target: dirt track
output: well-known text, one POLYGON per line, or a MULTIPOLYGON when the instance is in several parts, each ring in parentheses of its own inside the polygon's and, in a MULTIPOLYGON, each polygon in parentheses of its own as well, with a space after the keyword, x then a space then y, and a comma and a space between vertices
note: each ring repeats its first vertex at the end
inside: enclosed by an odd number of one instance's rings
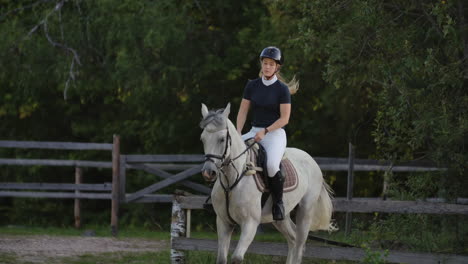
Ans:
POLYGON ((2 235, 0 238, 0 253, 15 254, 19 260, 26 262, 39 263, 45 263, 47 259, 59 257, 71 257, 80 255, 97 253, 128 252, 154 252, 168 249, 169 245, 168 241, 161 241, 145 239, 131 238, 86 237, 58 236, 6 236, 2 235))

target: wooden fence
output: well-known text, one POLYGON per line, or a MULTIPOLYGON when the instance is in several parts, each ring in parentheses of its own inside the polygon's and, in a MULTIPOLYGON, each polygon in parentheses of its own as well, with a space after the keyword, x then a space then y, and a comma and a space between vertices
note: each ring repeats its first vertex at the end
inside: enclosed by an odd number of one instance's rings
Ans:
MULTIPOLYGON (((12 197, 67 198, 75 199, 76 222, 79 226, 79 199, 102 199, 111 200, 111 224, 112 232, 115 236, 118 231, 118 214, 120 204, 133 202, 146 203, 172 203, 172 194, 152 194, 173 185, 180 185, 188 188, 198 194, 210 194, 210 189, 204 185, 192 181, 188 178, 199 174, 204 159, 203 155, 121 155, 120 150, 120 140, 119 136, 114 135, 113 144, 60 142, 34 142, 12 141, 0 141, 0 148, 50 149, 73 150, 99 150, 112 151, 112 161, 53 160, 49 159, 6 159, 0 158, 0 165, 11 165, 30 166, 34 165, 51 166, 75 166, 75 183, 0 183, 0 197, 12 197), (155 175, 162 179, 133 193, 127 193, 126 188, 127 170, 140 170, 155 175), (82 184, 82 171, 83 167, 112 168, 112 183, 92 184, 82 184), (177 171, 171 174, 167 171, 177 171), (23 190, 37 190, 32 192, 23 190)), ((348 188, 347 198, 335 198, 335 208, 339 211, 347 212, 350 220, 350 212, 373 212, 455 214, 468 214, 467 206, 459 204, 435 203, 427 201, 383 201, 379 199, 365 199, 353 198, 353 185, 354 171, 434 171, 442 169, 423 162, 412 162, 394 165, 390 163, 354 158, 354 151, 350 144, 350 154, 348 158, 314 158, 323 171, 348 171, 348 188)), ((459 203, 468 203, 467 199, 459 199, 459 203)))
MULTIPOLYGON (((174 196, 172 211, 171 234, 171 264, 178 264, 185 263, 185 252, 190 250, 217 252, 217 241, 215 240, 190 238, 190 220, 191 210, 198 209, 203 209, 203 203, 207 197, 187 196, 174 196)), ((420 253, 397 251, 391 250, 385 258, 388 263, 397 263, 418 264, 422 263, 435 264, 457 264, 468 263, 468 256, 455 255, 449 254, 438 254, 420 253)), ((366 250, 361 248, 347 248, 327 246, 320 246, 307 244, 304 256, 306 258, 313 258, 333 260, 341 260, 362 261, 366 256, 366 250)), ((255 242, 250 245, 247 252, 257 254, 271 256, 287 256, 287 247, 286 243, 277 243, 255 242)), ((370 212, 373 208, 372 206, 364 207, 356 206, 355 201, 352 203, 346 200, 338 200, 334 199, 334 204, 336 211, 350 211, 354 212, 359 211, 370 212)), ((375 207, 376 211, 395 212, 395 209, 399 207, 398 204, 383 210, 381 206, 375 207)), ((413 205, 410 211, 421 213, 427 211, 421 210, 421 206, 413 205)), ((232 241, 230 248, 230 253, 234 250, 238 241, 232 241)), ((464 210, 458 211, 464 214, 468 213, 466 206, 464 210)), ((433 213, 435 208, 430 207, 428 212, 433 213)), ((385 256, 383 251, 377 249, 381 256, 385 256)), ((381 205, 389 202, 381 202, 374 201, 381 205)), ((451 211, 454 214, 457 210, 451 211)))
POLYGON ((114 135, 112 144, 102 143, 51 142, 17 141, 0 141, 0 148, 44 149, 61 150, 87 150, 110 151, 112 155, 112 162, 72 160, 36 159, 10 159, 0 158, 0 165, 33 166, 33 165, 46 166, 70 166, 75 167, 75 184, 53 183, 0 183, 0 197, 21 197, 44 198, 71 198, 75 199, 74 209, 75 219, 75 226, 79 227, 81 223, 80 199, 112 199, 111 224, 112 233, 116 234, 118 222, 118 200, 114 199, 118 196, 117 188, 113 185, 118 183, 119 176, 120 136, 114 135), (107 168, 112 168, 112 183, 94 184, 82 184, 83 173, 82 167, 107 168), (37 190, 33 192, 23 190, 37 190), (75 191, 73 192, 61 192, 63 191, 75 191))

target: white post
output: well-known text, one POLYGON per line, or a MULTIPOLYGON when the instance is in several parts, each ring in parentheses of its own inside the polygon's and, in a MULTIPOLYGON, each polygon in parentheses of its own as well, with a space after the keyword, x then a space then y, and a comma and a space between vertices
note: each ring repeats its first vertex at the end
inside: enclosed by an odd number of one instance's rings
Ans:
POLYGON ((171 264, 185 264, 185 255, 183 251, 172 249, 173 239, 179 237, 185 237, 185 214, 178 201, 178 196, 174 196, 172 209, 171 232, 171 264))
POLYGON ((186 237, 189 238, 190 238, 191 232, 191 209, 187 209, 186 214, 187 212, 187 220, 186 237))

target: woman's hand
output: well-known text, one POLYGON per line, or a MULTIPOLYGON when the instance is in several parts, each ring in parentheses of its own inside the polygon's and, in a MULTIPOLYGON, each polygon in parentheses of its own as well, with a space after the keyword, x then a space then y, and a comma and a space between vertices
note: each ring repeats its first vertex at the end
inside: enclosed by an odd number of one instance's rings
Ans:
POLYGON ((261 130, 260 131, 256 133, 255 137, 255 141, 258 142, 260 142, 265 136, 265 130, 263 129, 261 130))

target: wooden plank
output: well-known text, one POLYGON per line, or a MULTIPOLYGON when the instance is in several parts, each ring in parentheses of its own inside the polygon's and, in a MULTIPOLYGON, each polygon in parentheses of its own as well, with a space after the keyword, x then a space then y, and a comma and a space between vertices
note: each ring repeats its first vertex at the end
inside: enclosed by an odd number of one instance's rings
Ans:
MULTIPOLYGON (((457 264, 468 263, 468 256, 441 254, 417 253, 397 251, 391 250, 386 260, 391 263, 397 263, 418 264, 422 263, 435 264, 443 263, 450 264, 457 264)), ((349 248, 322 246, 318 246, 307 244, 304 256, 306 258, 313 258, 333 260, 341 260, 362 261, 366 255, 365 249, 356 248, 349 248)), ((209 251, 213 252, 217 252, 217 241, 215 240, 187 238, 183 237, 173 237, 171 242, 172 249, 181 250, 209 251)), ((246 252, 260 255, 279 256, 287 256, 287 245, 284 243, 258 242, 253 242, 246 252)), ((231 241, 230 249, 231 253, 237 245, 238 241, 231 241)), ((375 252, 380 252, 383 257, 383 252, 379 250, 375 250, 375 252)))
MULTIPOLYGON (((334 198, 333 203, 335 212, 346 212, 369 213, 377 212, 388 213, 410 213, 433 214, 451 214, 468 215, 468 205, 443 203, 439 203, 416 201, 396 201, 388 200, 384 201, 379 199, 367 198, 353 198, 353 200, 347 201, 346 198, 334 198)), ((207 197, 205 196, 190 196, 184 197, 182 196, 178 198, 182 208, 187 209, 202 209, 207 197)))
MULTIPOLYGON (((414 167, 438 168, 438 166, 432 162, 421 160, 416 161, 412 161, 393 163, 393 165, 401 166, 414 167)), ((323 157, 314 157, 314 160, 319 164, 347 164, 349 158, 343 158, 323 157)), ((355 165, 375 165, 384 166, 388 167, 392 165, 392 162, 388 161, 377 160, 365 159, 361 159, 355 158, 354 161, 355 165)))
MULTIPOLYGON (((165 179, 172 177, 174 175, 155 167, 154 167, 150 164, 131 164, 129 168, 143 170, 151 174, 153 174, 165 179)), ((196 183, 186 180, 179 183, 196 191, 200 192, 204 194, 209 194, 211 193, 211 189, 201 184, 196 183)), ((189 168, 193 168, 193 164, 189 167, 189 168)))
POLYGON ((185 164, 167 163, 144 163, 145 165, 149 167, 158 169, 166 171, 180 171, 188 169, 194 166, 194 164, 193 163, 185 164))
POLYGON ((73 192, 30 192, 8 191, 0 191, 0 197, 11 197, 34 198, 51 198, 66 199, 70 198, 71 199, 111 199, 111 193, 81 193, 77 195, 73 192))
POLYGON ((88 143, 66 142, 49 142, 27 141, 4 141, 0 140, 0 148, 20 148, 31 149, 35 148, 38 149, 51 149, 74 150, 112 150, 112 144, 104 143, 88 143))
POLYGON ((346 212, 373 213, 371 212, 396 213, 409 213, 432 214, 451 214, 468 215, 468 205, 453 204, 445 203, 438 203, 418 201, 401 201, 385 200, 387 201, 371 199, 354 199, 350 201, 346 201, 345 199, 335 198, 333 201, 334 209, 335 211, 346 212))
MULTIPOLYGON (((446 199, 440 198, 428 198, 423 201, 438 203, 446 203, 447 201, 446 199)), ((468 204, 468 198, 456 198, 454 202, 454 203, 459 204, 468 204)))
MULTIPOLYGON (((445 168, 427 167, 400 166, 393 166, 391 171, 398 172, 413 172, 436 171, 441 171, 446 170, 445 168)), ((387 171, 389 166, 383 165, 372 165, 358 164, 354 164, 354 171, 387 171)), ((348 171, 348 164, 318 164, 322 171, 348 171)))
POLYGON ((181 208, 186 209, 203 209, 203 205, 207 198, 207 196, 197 196, 193 195, 195 196, 177 196, 177 200, 180 204, 181 208))
POLYGON ((0 190, 4 189, 5 190, 51 190, 62 191, 66 190, 87 191, 108 191, 112 190, 112 186, 110 183, 98 184, 77 184, 55 183, 0 183, 0 190))
POLYGON ((189 154, 175 154, 171 155, 126 155, 127 162, 130 163, 147 163, 168 162, 203 162, 205 160, 203 155, 189 154))
MULTIPOLYGON (((173 201, 173 195, 163 194, 157 194, 151 195, 153 194, 147 194, 149 195, 144 195, 144 196, 140 198, 135 201, 137 203, 172 203, 173 201)), ((130 194, 126 195, 129 196, 130 194)))
MULTIPOLYGON (((127 155, 127 163, 147 163, 170 162, 204 162, 204 155, 127 155)), ((347 171, 349 166, 348 165, 348 158, 336 158, 319 157, 314 158, 322 170, 329 171, 347 171)), ((397 172, 408 171, 433 171, 446 170, 443 168, 438 168, 432 164, 425 162, 409 162, 405 163, 397 164, 393 166, 393 171, 397 172)), ((386 171, 391 164, 388 162, 383 162, 375 160, 355 159, 354 171, 386 171)), ((165 165, 161 164, 153 165, 158 166, 162 169, 172 168, 177 169, 176 165, 170 164, 165 165)), ((185 167, 190 165, 185 164, 185 167)))
POLYGON ((110 162, 85 161, 81 160, 63 160, 41 159, 8 159, 0 158, 0 165, 10 165, 29 166, 33 165, 52 166, 61 166, 84 167, 108 168, 112 168, 112 163, 110 162))
POLYGON ((141 190, 134 193, 127 197, 127 202, 131 202, 137 199, 146 194, 149 194, 156 191, 173 184, 179 182, 200 172, 202 165, 196 165, 196 166, 188 170, 184 171, 164 180, 156 183, 141 190))

